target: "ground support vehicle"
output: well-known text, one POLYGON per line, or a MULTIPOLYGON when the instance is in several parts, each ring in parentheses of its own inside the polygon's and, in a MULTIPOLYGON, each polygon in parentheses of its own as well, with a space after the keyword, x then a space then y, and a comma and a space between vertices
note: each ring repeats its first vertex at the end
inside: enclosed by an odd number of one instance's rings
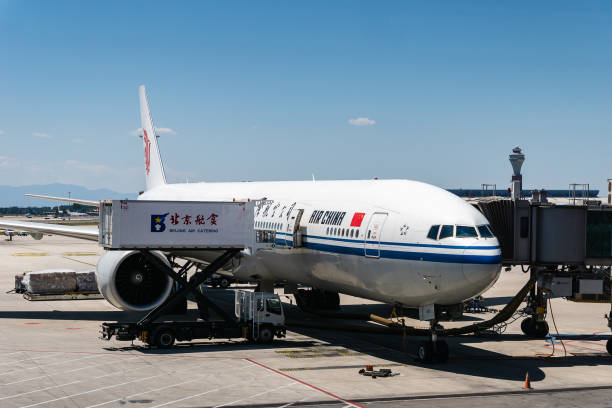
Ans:
POLYGON ((278 295, 271 293, 240 291, 235 291, 235 315, 228 314, 200 291, 197 288, 217 270, 236 254, 236 249, 230 249, 205 268, 199 269, 187 282, 186 271, 182 270, 177 273, 145 249, 141 251, 148 261, 168 274, 175 280, 179 289, 160 306, 150 311, 144 318, 137 322, 115 322, 102 324, 102 338, 109 340, 114 336, 117 340, 130 341, 138 339, 149 345, 165 348, 171 348, 176 341, 186 341, 201 339, 224 338, 222 339, 244 338, 264 344, 271 343, 275 337, 285 337, 286 332, 284 311, 278 295), (197 319, 178 319, 166 320, 162 317, 185 300, 188 293, 193 295, 197 301, 199 315, 197 319), (215 313, 215 318, 210 317, 210 308, 215 313))

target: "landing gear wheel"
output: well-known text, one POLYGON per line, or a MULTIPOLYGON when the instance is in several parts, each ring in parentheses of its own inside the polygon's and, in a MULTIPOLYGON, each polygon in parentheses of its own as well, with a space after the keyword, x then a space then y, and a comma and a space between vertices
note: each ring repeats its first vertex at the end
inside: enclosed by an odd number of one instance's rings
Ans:
POLYGON ((257 341, 262 344, 271 344, 274 338, 274 334, 271 328, 269 327, 261 327, 259 330, 259 336, 257 341))
POLYGON ((528 336, 529 336, 532 331, 532 327, 533 325, 534 319, 530 317, 524 319, 521 323, 521 329, 524 334, 528 336))
POLYGON ((436 342, 436 349, 434 353, 434 359, 437 363, 438 362, 442 363, 447 361, 449 357, 449 348, 447 343, 443 340, 439 340, 437 341, 436 342))
POLYGON ((608 339, 608 340, 606 344, 606 348, 609 354, 612 355, 612 339, 608 339))
POLYGON ((420 342, 417 348, 417 356, 419 361, 424 362, 431 362, 433 359, 433 343, 430 341, 424 341, 420 342))
POLYGON ((175 336, 172 330, 168 329, 162 329, 157 332, 155 342, 156 346, 160 348, 167 349, 171 348, 174 344, 175 340, 175 336))
POLYGON ((222 288, 228 288, 230 285, 230 281, 226 278, 222 278, 219 283, 219 286, 222 288))
POLYGON ((545 321, 541 321, 543 322, 536 322, 535 327, 535 333, 534 337, 539 338, 545 338, 549 333, 549 327, 547 322, 545 321))
POLYGON ((549 331, 549 327, 547 321, 537 322, 534 318, 530 317, 523 320, 521 324, 521 329, 525 335, 529 337, 536 338, 544 338, 548 335, 549 331))

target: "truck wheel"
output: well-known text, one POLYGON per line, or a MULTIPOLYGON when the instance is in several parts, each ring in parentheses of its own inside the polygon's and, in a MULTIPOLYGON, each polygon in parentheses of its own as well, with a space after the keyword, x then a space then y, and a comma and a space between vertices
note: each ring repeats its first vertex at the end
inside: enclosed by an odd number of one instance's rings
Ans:
POLYGON ((219 283, 220 287, 223 288, 228 288, 230 285, 230 281, 226 278, 222 278, 219 283))
POLYGON ((269 344, 273 341, 274 337, 274 333, 270 327, 264 326, 265 327, 260 327, 259 332, 258 342, 262 344, 269 344))
POLYGON ((157 334, 155 344, 160 348, 166 349, 171 348, 174 344, 175 340, 175 336, 172 330, 168 329, 160 329, 157 334))

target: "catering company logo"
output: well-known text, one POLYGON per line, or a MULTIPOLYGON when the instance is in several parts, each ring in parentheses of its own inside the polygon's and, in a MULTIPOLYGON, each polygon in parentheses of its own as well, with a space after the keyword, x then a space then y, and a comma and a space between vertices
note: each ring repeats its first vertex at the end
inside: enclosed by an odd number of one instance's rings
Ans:
POLYGON ((165 220, 166 216, 170 213, 165 213, 167 214, 155 215, 151 215, 151 232, 162 232, 166 230, 165 220))

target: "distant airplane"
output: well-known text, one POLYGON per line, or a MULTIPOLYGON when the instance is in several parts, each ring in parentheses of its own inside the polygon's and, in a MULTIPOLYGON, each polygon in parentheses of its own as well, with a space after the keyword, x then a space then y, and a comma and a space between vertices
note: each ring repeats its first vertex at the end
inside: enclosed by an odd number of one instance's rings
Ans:
MULTIPOLYGON (((439 310, 454 316, 461 315, 463 302, 485 291, 497 281, 501 271, 501 253, 498 240, 492 233, 485 216, 459 197, 441 188, 412 180, 299 181, 167 184, 144 86, 139 89, 145 165, 146 190, 137 198, 146 200, 229 201, 236 197, 256 199, 266 197, 266 201, 257 207, 255 215, 255 230, 275 237, 276 248, 252 254, 244 250, 227 269, 236 279, 248 281, 259 281, 261 290, 272 291, 274 282, 282 281, 290 285, 304 284, 313 287, 312 291, 303 294, 301 303, 313 308, 318 305, 337 306, 339 302, 338 292, 409 308, 436 311, 430 319, 433 340, 439 310)), ((162 272, 149 266, 138 251, 107 251, 99 260, 96 275, 100 291, 109 302, 120 309, 142 311, 152 309, 165 301, 172 291, 173 281, 162 272)), ((98 241, 98 231, 81 227, 1 220, 0 226, 75 237, 98 241)), ((209 251, 173 250, 168 255, 208 263, 219 255, 209 251)), ((419 345, 418 353, 432 353, 432 349, 448 356, 448 347, 442 340, 419 345)), ((364 154, 355 160, 385 160, 377 153, 364 146, 364 154)), ((99 206, 99 202, 42 196, 54 200, 99 206)), ((279 171, 286 165, 296 165, 294 160, 279 163, 279 171)), ((155 255, 167 263, 166 254, 158 251, 155 255)), ((177 214, 176 223, 190 222, 177 214)), ((309 157, 302 157, 306 166, 309 157)), ((209 219, 201 222, 215 223, 209 219)))
POLYGON ((71 217, 89 217, 90 215, 91 214, 80 212, 78 212, 66 210, 66 213, 71 217))
POLYGON ((13 241, 13 236, 24 236, 24 237, 29 235, 33 238, 38 240, 42 239, 43 234, 41 233, 22 231, 16 231, 7 229, 3 231, 4 235, 5 235, 9 237, 9 241, 13 241))

